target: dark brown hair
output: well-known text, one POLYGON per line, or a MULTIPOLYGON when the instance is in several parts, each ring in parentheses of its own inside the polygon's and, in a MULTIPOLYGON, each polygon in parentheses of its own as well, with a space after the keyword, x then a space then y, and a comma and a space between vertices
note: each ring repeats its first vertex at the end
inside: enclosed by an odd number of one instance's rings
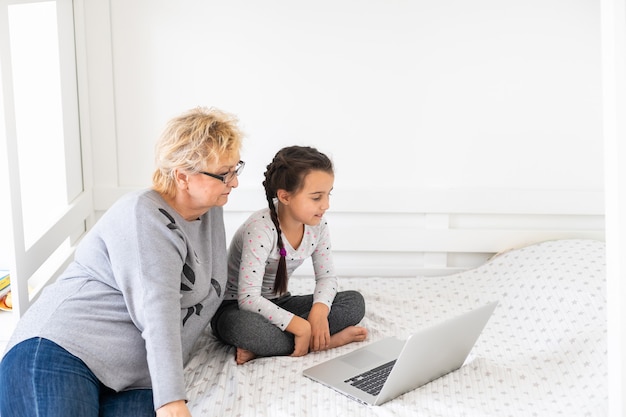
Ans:
POLYGON ((290 193, 294 193, 300 190, 304 184, 304 178, 312 171, 322 171, 333 174, 333 164, 327 156, 314 148, 305 146, 289 146, 278 151, 271 163, 267 165, 263 182, 272 220, 275 226, 278 237, 278 248, 280 252, 280 257, 273 290, 276 295, 286 293, 288 281, 285 258, 286 253, 276 207, 274 200, 277 196, 277 190, 282 189, 290 193))

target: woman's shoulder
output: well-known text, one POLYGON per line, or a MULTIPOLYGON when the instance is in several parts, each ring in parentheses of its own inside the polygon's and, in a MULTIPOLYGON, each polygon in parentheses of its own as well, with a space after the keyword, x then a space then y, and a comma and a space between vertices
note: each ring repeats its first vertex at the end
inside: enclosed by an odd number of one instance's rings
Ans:
POLYGON ((154 191, 146 189, 142 190, 137 190, 126 193, 115 200, 105 212, 103 217, 107 217, 121 213, 127 214, 135 209, 138 205, 147 204, 147 202, 151 200, 151 197, 147 197, 154 191))
POLYGON ((120 197, 112 204, 111 208, 122 207, 134 206, 139 205, 152 205, 159 204, 164 201, 161 197, 159 193, 152 189, 140 189, 138 190, 130 191, 120 197))
POLYGON ((102 215, 90 231, 90 235, 104 235, 108 236, 125 235, 136 229, 138 223, 146 224, 149 218, 155 218, 149 212, 158 212, 154 209, 156 206, 155 197, 152 195, 153 191, 149 190, 139 190, 126 193, 117 199, 102 215))
POLYGON ((176 216, 160 195, 160 194, 152 189, 142 189, 129 192, 122 196, 112 204, 110 208, 105 212, 101 219, 107 221, 114 219, 127 218, 125 219, 136 218, 143 219, 144 223, 148 218, 157 218, 166 217, 171 218, 176 216))

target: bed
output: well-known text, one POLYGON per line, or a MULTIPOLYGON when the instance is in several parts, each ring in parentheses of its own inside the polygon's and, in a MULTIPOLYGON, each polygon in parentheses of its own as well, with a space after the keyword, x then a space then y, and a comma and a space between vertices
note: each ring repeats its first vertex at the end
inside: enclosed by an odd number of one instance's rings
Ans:
MULTIPOLYGON (((501 253, 478 267, 452 275, 408 278, 370 277, 340 278, 341 289, 358 289, 366 297, 367 311, 362 323, 370 332, 366 341, 298 358, 284 357, 260 358, 239 366, 234 362, 234 348, 222 345, 208 332, 202 336, 185 370, 190 409, 193 416, 408 416, 606 416, 608 403, 605 250, 604 242, 584 238, 543 242, 501 253), (378 407, 365 406, 303 376, 303 369, 387 336, 406 338, 413 331, 466 311, 492 300, 499 300, 499 304, 462 368, 378 407)), ((312 290, 311 279, 292 279, 290 286, 292 293, 306 293, 312 290)))

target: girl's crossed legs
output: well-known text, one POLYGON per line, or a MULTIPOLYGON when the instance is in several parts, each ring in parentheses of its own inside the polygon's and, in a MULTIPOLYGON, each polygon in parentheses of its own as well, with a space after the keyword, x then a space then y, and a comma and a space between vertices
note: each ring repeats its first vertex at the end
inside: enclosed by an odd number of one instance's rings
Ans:
MULTIPOLYGON (((223 302, 212 320, 212 329, 216 336, 225 343, 237 347, 237 363, 243 363, 258 356, 286 356, 292 354, 294 350, 294 334, 281 330, 259 314, 239 309, 236 300, 223 302)), ((361 293, 354 291, 337 292, 328 317, 331 339, 331 347, 336 347, 356 341, 363 341, 367 334, 365 328, 355 327, 362 319, 365 313, 365 303, 361 293)), ((292 296, 289 293, 273 301, 278 306, 306 320, 313 304, 313 295, 292 296)))

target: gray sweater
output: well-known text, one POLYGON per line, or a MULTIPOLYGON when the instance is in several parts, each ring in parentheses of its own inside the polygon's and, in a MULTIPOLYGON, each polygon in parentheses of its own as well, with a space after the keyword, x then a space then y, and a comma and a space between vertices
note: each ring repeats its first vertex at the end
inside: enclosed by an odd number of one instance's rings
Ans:
POLYGON ((59 279, 43 291, 40 297, 21 319, 6 349, 30 337, 43 337, 53 341, 84 361, 103 384, 117 391, 138 388, 153 388, 155 409, 169 402, 186 398, 184 375, 184 366, 199 335, 206 328, 222 299, 226 282, 226 247, 222 207, 215 207, 196 221, 185 221, 155 191, 145 190, 124 196, 108 210, 78 245, 73 261, 59 279))

